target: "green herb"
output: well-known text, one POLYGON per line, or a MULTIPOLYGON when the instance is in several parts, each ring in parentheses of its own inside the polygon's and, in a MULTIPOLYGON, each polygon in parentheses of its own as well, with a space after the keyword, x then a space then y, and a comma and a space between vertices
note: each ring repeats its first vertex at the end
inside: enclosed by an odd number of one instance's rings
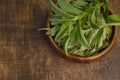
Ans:
POLYGON ((108 4, 108 0, 57 0, 58 5, 57 5, 51 0, 50 1, 50 5, 53 12, 50 19, 52 27, 50 29, 46 29, 48 30, 47 33, 48 34, 55 37, 54 38, 55 42, 59 44, 57 45, 60 46, 66 53, 67 54, 71 54, 73 55, 86 57, 91 56, 96 54, 101 50, 105 48, 109 45, 111 36, 113 32, 112 31, 112 27, 110 26, 116 25, 120 25, 120 16, 116 15, 113 15, 109 13, 108 4))

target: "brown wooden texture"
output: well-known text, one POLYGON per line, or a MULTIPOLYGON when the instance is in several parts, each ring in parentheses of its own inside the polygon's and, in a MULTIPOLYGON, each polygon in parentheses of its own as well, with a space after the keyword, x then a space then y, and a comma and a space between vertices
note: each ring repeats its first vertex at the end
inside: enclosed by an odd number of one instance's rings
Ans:
MULTIPOLYGON (((87 64, 76 63, 65 59, 55 52, 53 48, 50 45, 43 31, 38 31, 37 29, 44 27, 46 27, 46 23, 47 15, 49 11, 49 0, 0 0, 0 80, 120 80, 120 38, 119 36, 115 45, 112 50, 111 50, 107 56, 96 62, 87 64)), ((115 13, 120 15, 120 1, 118 0, 108 0, 110 1, 110 5, 114 12, 115 13)), ((120 32, 119 35, 120 37, 120 32)))

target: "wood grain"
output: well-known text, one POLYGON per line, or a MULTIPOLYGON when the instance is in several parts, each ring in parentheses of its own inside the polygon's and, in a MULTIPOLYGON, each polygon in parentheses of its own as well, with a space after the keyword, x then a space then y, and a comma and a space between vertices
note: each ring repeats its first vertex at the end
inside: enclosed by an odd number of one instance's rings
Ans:
MULTIPOLYGON (((82 64, 69 61, 58 55, 50 45, 44 33, 46 32, 42 31, 38 31, 37 29, 44 27, 46 27, 46 22, 48 13, 50 8, 49 5, 49 0, 0 0, 0 80, 120 80, 120 51, 120 38, 119 36, 116 43, 116 44, 107 56, 96 62, 87 64, 82 64)), ((120 1, 118 0, 108 0, 110 1, 110 5, 114 12, 115 13, 120 15, 120 1)), ((120 36, 120 32, 119 35, 120 36)))

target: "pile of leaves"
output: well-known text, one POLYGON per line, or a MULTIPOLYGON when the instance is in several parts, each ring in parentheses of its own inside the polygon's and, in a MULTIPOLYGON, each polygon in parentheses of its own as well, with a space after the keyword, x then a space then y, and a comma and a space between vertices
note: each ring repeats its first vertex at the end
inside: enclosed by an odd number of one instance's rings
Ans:
POLYGON ((50 1, 50 5, 53 12, 52 13, 50 19, 51 24, 51 28, 47 28, 47 30, 48 30, 46 34, 49 35, 53 36, 53 37, 55 41, 66 53, 66 54, 70 54, 78 56, 86 57, 94 55, 98 53, 109 45, 111 40, 110 40, 112 36, 113 32, 112 31, 113 28, 110 26, 115 25, 119 25, 120 19, 120 17, 116 15, 110 14, 110 12, 108 8, 108 0, 57 0, 57 3, 55 3, 51 0, 50 1))

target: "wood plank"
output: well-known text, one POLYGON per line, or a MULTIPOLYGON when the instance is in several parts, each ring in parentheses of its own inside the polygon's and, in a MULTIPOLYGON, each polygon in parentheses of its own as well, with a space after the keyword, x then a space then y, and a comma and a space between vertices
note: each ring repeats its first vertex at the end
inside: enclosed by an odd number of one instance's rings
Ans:
MULTIPOLYGON (((0 80, 120 80, 120 53, 120 38, 119 36, 115 45, 108 55, 97 62, 84 64, 72 62, 73 61, 69 61, 62 57, 54 51, 54 50, 50 45, 48 41, 44 31, 38 31, 39 28, 46 27, 46 22, 48 13, 50 8, 49 5, 49 0, 0 0, 0 80)), ((118 0, 108 0, 110 1, 110 5, 115 13, 120 14, 120 10, 119 12, 120 6, 120 1, 118 0)), ((119 35, 120 37, 120 32, 119 35)))

